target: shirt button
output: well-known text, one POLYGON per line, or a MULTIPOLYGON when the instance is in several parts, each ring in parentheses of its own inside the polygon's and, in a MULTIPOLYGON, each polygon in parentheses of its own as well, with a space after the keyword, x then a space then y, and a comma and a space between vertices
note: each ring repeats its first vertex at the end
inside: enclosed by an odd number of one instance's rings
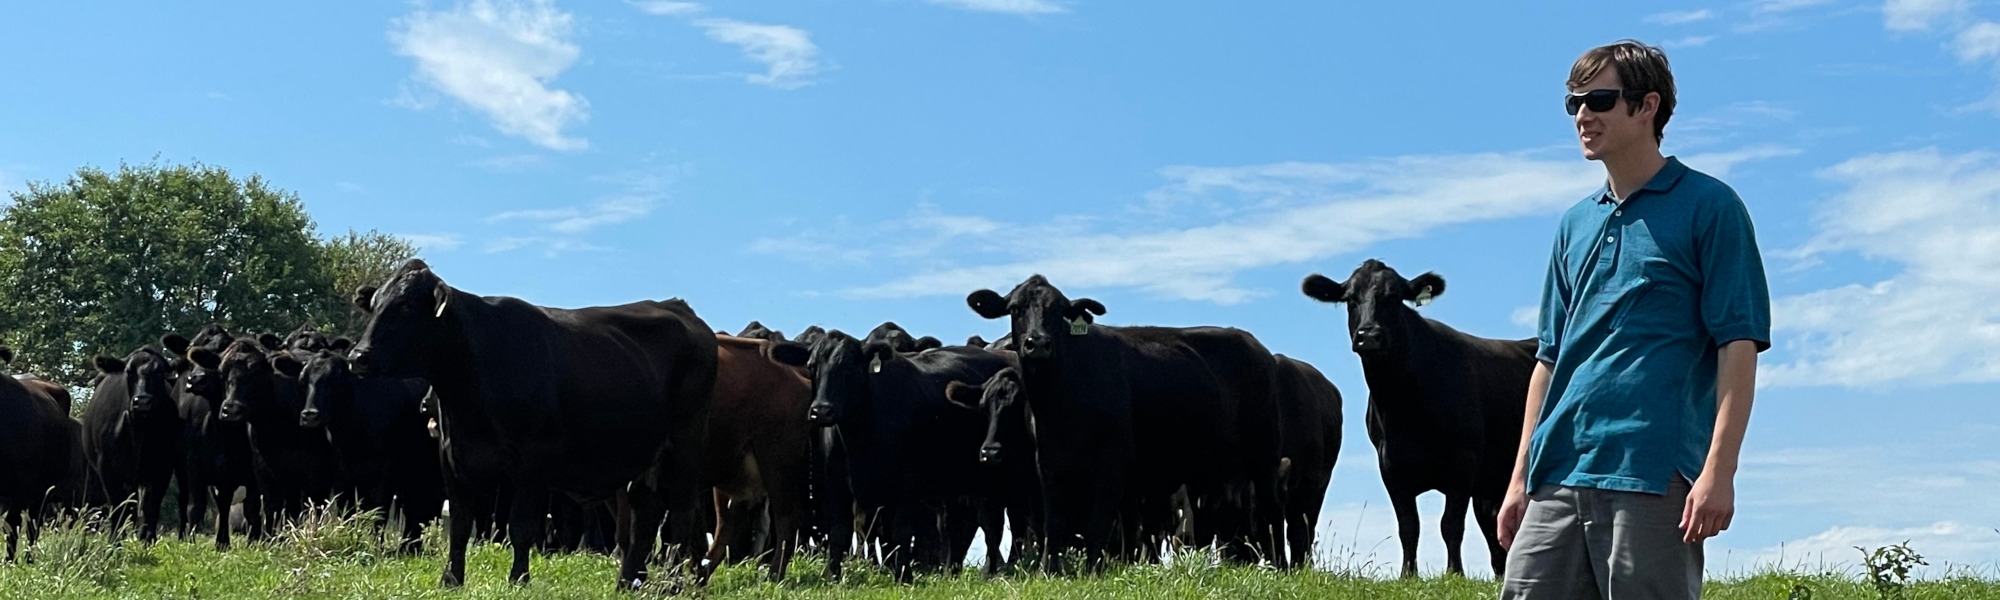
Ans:
POLYGON ((1617 210, 1619 211, 1614 211, 1614 216, 1622 216, 1622 210, 1617 210))
POLYGON ((1606 243, 1614 243, 1615 241, 1615 236, 1607 236, 1606 241, 1606 243))

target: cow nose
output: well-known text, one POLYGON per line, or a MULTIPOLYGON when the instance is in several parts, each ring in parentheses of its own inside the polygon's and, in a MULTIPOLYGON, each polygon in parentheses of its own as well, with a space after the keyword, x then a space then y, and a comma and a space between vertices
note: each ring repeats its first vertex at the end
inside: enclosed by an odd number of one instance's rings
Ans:
POLYGON ((320 412, 315 409, 310 408, 303 410, 300 414, 300 427, 315 428, 320 426, 320 412))
POLYGON ((1383 346, 1384 331, 1379 325, 1370 324, 1357 328, 1353 336, 1353 347, 1356 351, 1377 349, 1383 346))
POLYGON ((223 421, 230 422, 238 422, 242 420, 242 406, 238 403, 226 402, 222 405, 220 416, 223 421))
POLYGON ((812 425, 819 426, 827 426, 832 425, 834 420, 830 406, 822 404, 814 404, 809 407, 807 418, 812 425))
POLYGON ((371 348, 367 346, 359 346, 350 352, 348 359, 350 368, 358 371, 365 370, 370 363, 371 355, 371 348))
POLYGON ((992 444, 981 447, 979 459, 982 463, 998 462, 1001 456, 1001 446, 997 444, 992 444))
POLYGON ((1021 339, 1021 346, 1022 354, 1033 357, 1039 357, 1046 356, 1050 350, 1047 336, 1039 334, 1031 334, 1021 339))
POLYGON ((141 393, 134 396, 131 410, 135 412, 146 412, 152 407, 153 395, 146 393, 141 393))

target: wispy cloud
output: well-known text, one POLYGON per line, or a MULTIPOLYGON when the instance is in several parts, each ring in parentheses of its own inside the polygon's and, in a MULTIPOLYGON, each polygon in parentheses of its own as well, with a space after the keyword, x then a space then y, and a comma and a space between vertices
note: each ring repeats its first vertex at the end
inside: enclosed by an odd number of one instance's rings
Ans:
POLYGON ((1669 48, 1677 48, 1698 47, 1703 46, 1719 37, 1715 35, 1707 35, 1705 36, 1692 36, 1670 40, 1663 43, 1663 46, 1669 48))
POLYGON ((490 157, 467 162, 468 165, 499 171, 513 171, 540 164, 544 158, 541 154, 511 154, 490 157))
MULTIPOLYGON (((555 150, 576 150, 588 147, 586 139, 565 135, 564 129, 588 119, 588 103, 583 96, 551 87, 552 82, 578 59, 582 50, 572 42, 573 16, 556 8, 551 0, 469 0, 444 11, 420 9, 393 22, 389 35, 399 54, 412 58, 416 64, 416 80, 462 102, 489 118, 497 130, 555 150)), ((404 88, 395 103, 419 109, 427 104, 404 88)))
POLYGON ((648 14, 659 16, 687 16, 705 12, 707 7, 697 2, 693 2, 666 0, 650 0, 638 1, 628 0, 628 3, 648 14))
POLYGON ((1767 364, 1760 373, 1760 383, 1769 385, 1870 387, 2000 381, 2000 304, 1991 301, 2000 291, 2000 211, 2000 157, 1990 153, 1948 155, 1934 148, 1859 157, 1822 171, 1819 176, 1848 188, 1824 204, 1817 218, 1819 233, 1800 249, 1778 254, 1810 266, 1830 256, 1848 254, 1901 267, 1894 276, 1775 299, 1773 331, 1780 335, 1792 360, 1767 364))
POLYGON ((2000 58, 2000 23, 1983 21, 1961 30, 1952 43, 1952 47, 1958 58, 1963 62, 1974 63, 2000 58))
POLYGON ((1778 14, 1830 3, 1833 0, 1758 0, 1752 3, 1752 13, 1757 14, 1778 14))
POLYGON ((932 4, 973 11, 1025 15, 1064 13, 1069 11, 1066 6, 1045 0, 924 0, 932 4))
POLYGON ((766 72, 759 74, 749 74, 744 78, 751 83, 789 90, 812 84, 812 78, 820 68, 817 61, 818 47, 811 41, 809 32, 795 27, 755 23, 723 18, 695 20, 695 25, 702 27, 710 39, 738 46, 747 58, 766 65, 766 72))
POLYGON ((503 211, 484 218, 484 222, 497 228, 513 224, 515 234, 496 237, 483 244, 483 251, 490 253, 504 252, 529 247, 539 247, 550 255, 578 251, 602 251, 610 248, 584 241, 582 236, 603 227, 640 220, 650 215, 667 196, 668 188, 690 169, 685 164, 658 165, 591 178, 591 182, 613 186, 615 192, 584 204, 503 211), (519 224, 525 224, 529 229, 521 232, 519 224))
POLYGON ((1710 9, 1696 9, 1698 10, 1675 11, 1656 13, 1645 17, 1644 21, 1648 23, 1667 25, 1680 25, 1698 22, 1710 19, 1714 15, 1710 9))
POLYGON ((1773 543, 1732 559, 1736 566, 1850 564, 1860 562, 1855 546, 1871 548, 1908 541, 1931 559, 1933 574, 1947 563, 1987 565, 2000 561, 2000 533, 1995 532, 1990 499, 2000 494, 2000 465, 1981 442, 2000 432, 1991 425, 1946 425, 1921 440, 1899 440, 1881 445, 1846 444, 1828 447, 1798 447, 1745 452, 1737 481, 1738 529, 1747 532, 1776 520, 1772 516, 1785 513, 1788 525, 1814 527, 1784 535, 1782 544, 1773 543))
POLYGON ((1884 27, 1892 31, 1911 31, 1928 29, 1938 24, 1966 15, 1969 9, 1967 0, 1887 0, 1883 7, 1884 27))
POLYGON ((549 231, 565 234, 580 234, 601 226, 631 221, 646 216, 654 209, 655 198, 643 196, 619 196, 597 202, 585 207, 566 207, 551 209, 508 211, 487 217, 486 222, 525 221, 539 222, 549 231))
POLYGON ((455 233, 422 233, 418 234, 398 234, 397 237, 415 246, 422 252, 449 252, 460 248, 464 243, 463 237, 455 233))

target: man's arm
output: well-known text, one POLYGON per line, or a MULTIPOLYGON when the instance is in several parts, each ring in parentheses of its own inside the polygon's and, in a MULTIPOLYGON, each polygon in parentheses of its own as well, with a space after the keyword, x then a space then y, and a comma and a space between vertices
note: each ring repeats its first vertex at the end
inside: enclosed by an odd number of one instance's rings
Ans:
POLYGON ((1528 500, 1527 496, 1528 458, 1531 439, 1538 422, 1539 413, 1550 385, 1553 365, 1538 360, 1532 374, 1525 403, 1523 423, 1515 464, 1509 487, 1499 514, 1498 539, 1503 547, 1509 548, 1524 518, 1528 500))
POLYGON ((1693 484, 1687 499, 1680 528, 1684 531, 1684 542, 1695 543, 1716 535, 1729 527, 1733 518, 1734 480, 1753 401, 1758 348, 1756 341, 1736 339, 1719 349, 1717 386, 1718 412, 1708 456, 1701 475, 1693 484))

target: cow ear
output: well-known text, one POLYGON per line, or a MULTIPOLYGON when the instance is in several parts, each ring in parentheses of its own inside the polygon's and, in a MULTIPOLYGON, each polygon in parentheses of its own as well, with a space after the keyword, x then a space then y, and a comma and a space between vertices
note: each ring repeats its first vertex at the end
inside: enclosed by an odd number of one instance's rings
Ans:
POLYGON ((344 354, 347 350, 351 349, 353 345, 353 341, 349 338, 341 337, 333 340, 329 345, 329 349, 335 352, 344 354))
POLYGON ((14 353, 12 349, 6 346, 0 346, 0 363, 10 363, 14 357, 14 353))
POLYGON ((1079 309, 1090 313, 1097 316, 1102 316, 1107 312, 1105 307, 1099 302, 1089 298, 1081 298, 1071 302, 1072 309, 1079 309))
POLYGON ((305 364, 289 353, 280 353, 270 358, 274 369, 288 377, 297 378, 302 372, 305 364))
POLYGON ((93 359, 95 367, 103 374, 111 375, 122 374, 126 366, 125 360, 103 356, 98 356, 93 359))
POLYGON ((952 381, 945 387, 945 397, 950 404, 968 410, 979 410, 979 404, 983 395, 983 387, 964 383, 959 381, 952 381))
POLYGON ((220 355, 212 350, 202 347, 197 347, 191 349, 188 353, 188 358, 200 367, 211 370, 220 370, 220 355))
POLYGON ((810 358, 810 350, 802 344, 784 341, 770 343, 767 348, 766 353, 770 359, 781 364, 797 367, 804 367, 810 358))
POLYGON ((987 319, 996 319, 1008 316, 1007 303, 1005 299, 996 292, 986 289, 981 289, 970 294, 967 298, 968 305, 974 312, 987 319))
POLYGON ((1436 297, 1442 294, 1445 289, 1445 282, 1442 277, 1433 272, 1426 272, 1411 280, 1412 295, 1408 300, 1419 306, 1427 305, 1436 297))
POLYGON ((447 309, 451 298, 452 288, 440 281, 434 287, 434 296, 435 312, 434 316, 441 318, 447 309))
POLYGON ((169 334, 160 338, 160 345, 169 352, 166 352, 175 357, 180 357, 185 355, 189 347, 189 343, 188 339, 177 334, 169 334))
POLYGON ((279 350, 283 348, 283 342, 281 338, 271 333, 265 333, 258 336, 256 339, 260 346, 267 350, 274 351, 279 350))
POLYGON ((944 347, 942 341, 932 336, 925 336, 916 340, 915 345, 915 350, 920 352, 926 350, 944 347))
POLYGON ((1322 302, 1335 303, 1343 302, 1345 294, 1344 285, 1322 275, 1316 273, 1306 277, 1302 283, 1302 290, 1305 295, 1322 302))
POLYGON ((979 348, 983 348, 988 345, 988 341, 981 336, 977 335, 971 335, 967 340, 965 345, 970 347, 979 348))
POLYGON ((896 355, 895 349, 887 343, 878 341, 866 344, 863 348, 864 355, 869 356, 869 370, 871 374, 880 372, 883 365, 896 355))
POLYGON ((364 312, 369 313, 373 313, 373 298, 377 288, 374 286, 361 286, 356 290, 352 300, 354 307, 364 312))

